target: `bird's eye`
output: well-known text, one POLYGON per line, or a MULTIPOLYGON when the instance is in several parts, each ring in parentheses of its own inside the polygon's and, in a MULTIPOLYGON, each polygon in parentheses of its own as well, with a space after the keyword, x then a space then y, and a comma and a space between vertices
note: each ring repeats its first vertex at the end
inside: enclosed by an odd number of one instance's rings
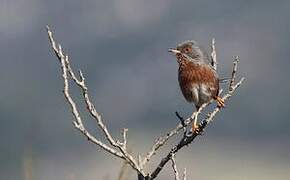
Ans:
POLYGON ((190 51, 189 48, 185 48, 185 51, 186 53, 190 51))

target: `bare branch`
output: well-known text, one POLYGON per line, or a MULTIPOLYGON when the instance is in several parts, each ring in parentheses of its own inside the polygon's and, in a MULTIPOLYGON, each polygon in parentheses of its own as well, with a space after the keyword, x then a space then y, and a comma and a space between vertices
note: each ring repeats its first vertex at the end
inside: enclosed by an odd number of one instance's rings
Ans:
POLYGON ((69 72, 73 80, 81 89, 82 90, 85 101, 88 111, 95 120, 96 120, 97 124, 103 132, 106 138, 112 146, 118 148, 123 155, 124 157, 132 167, 141 173, 142 170, 141 169, 138 165, 136 161, 126 150, 126 146, 122 146, 124 145, 121 143, 116 143, 119 141, 114 140, 114 139, 109 132, 102 119, 101 116, 96 110, 94 106, 89 97, 88 93, 88 89, 85 83, 85 79, 81 71, 79 71, 79 75, 81 80, 79 81, 76 77, 71 67, 70 63, 67 58, 66 63, 68 68, 68 72, 69 72))
POLYGON ((172 154, 171 160, 172 164, 173 172, 174 170, 175 180, 180 180, 178 171, 175 158, 175 154, 172 154))
MULTIPOLYGON (((222 99, 225 101, 229 99, 240 85, 242 84, 245 79, 244 77, 240 79, 238 83, 237 83, 233 86, 233 90, 228 92, 226 95, 224 95, 222 99)), ((218 107, 216 107, 212 112, 208 114, 206 120, 203 121, 207 121, 207 123, 211 122, 211 120, 212 122, 215 116, 221 109, 218 107)))
POLYGON ((123 139, 123 143, 122 144, 125 150, 127 147, 127 135, 128 129, 124 128, 122 132, 123 139))
POLYGON ((229 91, 232 91, 233 90, 234 82, 236 77, 237 67, 239 59, 239 57, 237 56, 234 57, 234 62, 232 63, 234 63, 232 72, 231 81, 230 82, 229 91))
POLYGON ((212 41, 211 46, 212 53, 211 51, 211 64, 214 70, 217 70, 217 60, 216 55, 217 57, 216 53, 215 44, 215 40, 213 37, 212 41))
MULTIPOLYGON (((194 118, 196 113, 197 113, 197 115, 196 117, 209 105, 214 101, 212 99, 209 103, 205 104, 204 104, 200 107, 198 112, 193 112, 195 113, 192 116, 184 120, 176 111, 176 115, 182 122, 178 124, 175 128, 171 130, 163 136, 158 138, 155 142, 151 148, 152 149, 148 152, 143 160, 141 165, 144 166, 145 166, 147 162, 149 162, 152 156, 155 155, 158 150, 163 146, 164 146, 169 139, 179 133, 180 131, 181 130, 185 128, 192 123, 193 119, 194 121, 193 116, 194 118)), ((220 93, 224 90, 221 89, 219 93, 220 93)))
POLYGON ((88 89, 85 83, 85 79, 81 71, 79 71, 79 75, 81 80, 78 80, 73 71, 70 64, 69 60, 67 58, 66 62, 68 69, 68 71, 74 82, 81 88, 84 99, 87 107, 88 111, 95 120, 96 120, 97 124, 103 132, 106 138, 112 146, 117 147, 118 147, 118 145, 109 132, 102 119, 101 116, 96 110, 93 104, 90 99, 88 92, 88 89))
MULTIPOLYGON (((170 151, 160 162, 156 169, 151 173, 150 177, 151 179, 155 179, 163 168, 172 157, 173 154, 177 153, 180 149, 189 144, 201 133, 198 132, 193 132, 189 135, 187 135, 185 134, 179 143, 173 147, 170 151)), ((231 82, 229 86, 230 87, 228 93, 224 95, 222 99, 225 101, 229 99, 240 85, 243 83, 244 79, 245 78, 241 78, 239 82, 234 85, 233 85, 235 81, 237 65, 236 61, 234 61, 234 65, 231 82)), ((200 130, 202 133, 207 126, 213 119, 215 116, 221 109, 220 107, 216 107, 212 112, 207 115, 206 119, 203 120, 199 125, 200 130)))
MULTIPOLYGON (((168 161, 171 160, 176 180, 180 180, 175 160, 175 154, 181 149, 192 142, 201 132, 193 132, 188 135, 185 132, 183 137, 176 145, 172 147, 168 154, 161 161, 154 171, 150 174, 146 175, 143 168, 146 164, 159 149, 167 143, 169 139, 180 132, 185 127, 192 123, 193 117, 197 118, 200 113, 212 102, 202 105, 197 112, 194 112, 192 116, 184 120, 182 117, 177 114, 178 118, 182 121, 173 129, 164 136, 158 138, 153 145, 143 160, 139 154, 137 161, 133 157, 127 150, 127 133, 128 129, 123 129, 122 134, 122 139, 121 141, 114 138, 110 133, 103 121, 101 116, 97 111, 90 98, 88 88, 83 74, 80 70, 77 77, 72 68, 70 62, 69 57, 63 53, 61 46, 54 41, 52 32, 47 25, 47 32, 52 48, 60 63, 64 85, 64 89, 63 91, 65 98, 71 109, 74 119, 73 123, 76 129, 80 131, 90 141, 109 153, 119 158, 123 159, 125 164, 129 164, 138 174, 138 180, 151 180, 155 179, 168 161), (69 82, 70 78, 79 87, 84 99, 88 112, 96 122, 98 127, 100 128, 108 144, 102 142, 88 132, 85 128, 76 103, 74 101, 69 92, 69 82)), ((238 57, 235 57, 231 80, 229 84, 228 91, 222 98, 225 101, 229 99, 243 82, 245 78, 241 78, 237 83, 235 83, 238 61, 238 57)), ((199 126, 202 133, 209 123, 213 120, 215 116, 221 109, 220 107, 216 107, 209 113, 207 115, 205 119, 201 121, 199 126)), ((211 52, 212 65, 215 70, 217 69, 217 65, 215 45, 215 41, 213 38, 212 43, 212 54, 211 52)), ((186 168, 183 174, 183 180, 186 180, 186 168)))
MULTIPOLYGON (((164 136, 158 138, 155 142, 151 148, 151 149, 147 154, 145 158, 144 158, 142 162, 142 166, 145 166, 147 162, 149 162, 151 158, 159 149, 160 148, 164 145, 165 145, 168 140, 172 137, 179 133, 184 127, 185 124, 186 127, 192 123, 193 119, 194 118, 190 117, 184 120, 184 126, 180 122, 175 128, 171 130, 164 136)), ((208 106, 212 101, 211 102, 207 104, 203 104, 200 108, 198 114, 208 106)))
POLYGON ((117 143, 111 135, 103 122, 101 117, 95 108, 89 97, 88 93, 88 89, 85 83, 85 79, 81 71, 79 71, 80 80, 76 77, 71 67, 70 62, 68 56, 64 54, 60 45, 58 45, 58 49, 55 42, 53 38, 52 32, 47 25, 47 30, 49 39, 52 46, 52 48, 61 64, 63 80, 64 82, 64 94, 72 110, 72 112, 76 121, 74 121, 74 126, 84 135, 88 138, 88 140, 101 147, 101 148, 115 156, 125 160, 134 169, 139 173, 144 176, 145 176, 144 172, 141 169, 134 158, 126 151, 126 143, 127 145, 126 132, 128 130, 124 130, 123 135, 123 139, 124 137, 123 143, 117 143), (111 145, 119 150, 118 151, 110 147, 104 143, 98 140, 88 132, 84 126, 76 105, 69 93, 69 87, 68 78, 69 80, 68 72, 72 79, 81 89, 89 112, 92 116, 97 122, 97 124, 103 132, 106 138, 111 145))

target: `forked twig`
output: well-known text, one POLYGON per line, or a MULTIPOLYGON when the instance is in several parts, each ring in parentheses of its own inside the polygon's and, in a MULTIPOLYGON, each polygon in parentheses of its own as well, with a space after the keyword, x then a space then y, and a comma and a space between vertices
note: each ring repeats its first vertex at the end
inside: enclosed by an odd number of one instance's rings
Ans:
MULTIPOLYGON (((122 140, 118 140, 113 137, 106 126, 101 116, 97 111, 90 98, 84 75, 80 70, 77 74, 78 78, 73 70, 68 56, 63 53, 61 46, 56 44, 52 32, 47 25, 47 32, 52 48, 60 63, 64 85, 63 93, 71 109, 74 119, 73 123, 76 129, 84 135, 88 140, 114 156, 122 159, 136 171, 138 175, 138 180, 151 180, 155 179, 170 159, 171 161, 175 176, 175 180, 179 180, 180 179, 175 160, 175 155, 179 150, 193 141, 201 133, 193 132, 189 135, 185 133, 180 141, 176 145, 172 147, 168 154, 161 160, 156 168, 150 173, 145 173, 144 168, 145 166, 159 149, 167 143, 169 139, 177 134, 185 127, 192 123, 192 118, 183 119, 177 112, 176 115, 181 121, 175 128, 171 130, 164 136, 158 138, 144 158, 142 158, 139 154, 137 160, 127 151, 127 135, 128 129, 122 129, 122 140), (70 95, 70 89, 69 82, 70 78, 79 87, 83 97, 83 99, 87 107, 88 112, 95 121, 97 125, 101 130, 107 142, 107 143, 101 141, 87 131, 79 112, 78 106, 70 95)), ((235 57, 232 74, 227 93, 221 98, 226 101, 233 95, 236 90, 243 82, 245 78, 241 78, 236 84, 236 77, 238 61, 238 57, 235 57)), ((206 118, 200 122, 199 126, 202 132, 221 109, 218 106, 208 113, 206 118)), ((215 45, 215 41, 213 38, 212 43, 212 54, 211 52, 212 65, 215 70, 217 69, 217 63, 215 45)), ((198 112, 195 112, 196 116, 203 111, 211 102, 201 106, 198 112)), ((186 168, 183 173, 183 180, 186 180, 186 168)))
POLYGON ((53 38, 52 32, 47 25, 47 30, 49 38, 52 48, 58 59, 61 64, 63 81, 64 81, 64 95, 72 110, 72 114, 73 114, 76 120, 74 123, 75 128, 79 130, 82 134, 86 136, 88 140, 92 142, 111 154, 124 160, 134 169, 140 174, 145 175, 143 171, 140 167, 135 159, 127 152, 126 147, 127 141, 126 137, 127 131, 125 128, 123 131, 123 142, 121 143, 113 138, 109 132, 100 115, 96 110, 88 94, 88 89, 85 83, 85 78, 80 70, 79 73, 80 80, 76 77, 74 71, 72 70, 68 56, 64 54, 60 45, 57 46, 53 38), (97 124, 104 133, 105 137, 108 141, 114 148, 110 147, 106 144, 97 139, 88 132, 84 126, 84 125, 76 104, 70 95, 69 90, 69 84, 68 79, 70 78, 78 85, 82 92, 88 110, 92 117, 96 120, 97 124))

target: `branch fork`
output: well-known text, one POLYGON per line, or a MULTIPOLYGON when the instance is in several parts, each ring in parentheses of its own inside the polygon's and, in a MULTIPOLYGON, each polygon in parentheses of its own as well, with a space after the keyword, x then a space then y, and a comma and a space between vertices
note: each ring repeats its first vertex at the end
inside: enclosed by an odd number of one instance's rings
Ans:
MULTIPOLYGON (((185 119, 176 112, 176 116, 180 121, 176 127, 171 130, 164 136, 157 138, 147 154, 142 158, 140 154, 136 159, 127 149, 127 137, 128 129, 124 128, 121 133, 122 137, 122 140, 118 140, 111 135, 101 116, 97 111, 90 98, 88 88, 82 71, 78 70, 78 78, 72 68, 70 63, 69 56, 64 53, 61 46, 55 42, 52 32, 47 25, 47 32, 52 49, 60 63, 62 74, 63 84, 64 82, 63 93, 68 103, 74 118, 73 124, 75 128, 91 142, 100 147, 100 148, 118 158, 122 159, 136 171, 138 175, 138 180, 152 180, 156 178, 167 163, 171 159, 173 171, 175 176, 175 180, 181 180, 176 164, 175 155, 180 149, 189 144, 200 134, 196 132, 192 132, 191 134, 184 133, 183 137, 176 145, 172 147, 168 154, 164 157, 152 172, 145 172, 144 167, 158 151, 162 147, 174 136, 178 134, 182 129, 186 132, 186 127, 192 123, 193 119, 190 117, 185 119), (82 117, 80 115, 79 108, 70 94, 69 80, 71 79, 77 85, 83 95, 83 99, 87 107, 87 111, 96 122, 97 126, 101 129, 102 133, 107 142, 103 142, 91 134, 86 128, 83 123, 82 117)), ((242 78, 236 82, 236 77, 238 61, 238 57, 234 57, 234 62, 231 79, 228 88, 228 92, 223 95, 222 98, 225 102, 234 94, 237 89, 243 82, 245 78, 242 78)), ((216 114, 221 111, 221 108, 215 107, 211 112, 207 114, 206 118, 200 122, 199 126, 202 131, 206 128, 209 123, 212 122, 216 114)), ((217 65, 215 45, 215 41, 213 38, 211 47, 212 51, 211 55, 212 65, 215 70, 217 69, 217 65)), ((211 102, 203 105, 195 114, 197 117, 211 102)), ((182 180, 186 180, 186 169, 184 169, 182 180)))

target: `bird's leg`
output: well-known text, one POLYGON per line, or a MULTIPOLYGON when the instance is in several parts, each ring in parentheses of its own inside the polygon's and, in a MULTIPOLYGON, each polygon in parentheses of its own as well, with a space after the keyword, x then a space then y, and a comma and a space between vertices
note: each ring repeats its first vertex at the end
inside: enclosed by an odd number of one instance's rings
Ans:
POLYGON ((221 97, 217 96, 216 95, 215 99, 217 102, 217 106, 220 108, 224 108, 225 107, 225 103, 223 99, 221 97))
POLYGON ((196 111, 193 112, 191 116, 192 120, 193 118, 192 129, 193 134, 194 132, 198 132, 199 131, 199 127, 197 123, 197 120, 199 112, 199 107, 196 107, 196 111))

